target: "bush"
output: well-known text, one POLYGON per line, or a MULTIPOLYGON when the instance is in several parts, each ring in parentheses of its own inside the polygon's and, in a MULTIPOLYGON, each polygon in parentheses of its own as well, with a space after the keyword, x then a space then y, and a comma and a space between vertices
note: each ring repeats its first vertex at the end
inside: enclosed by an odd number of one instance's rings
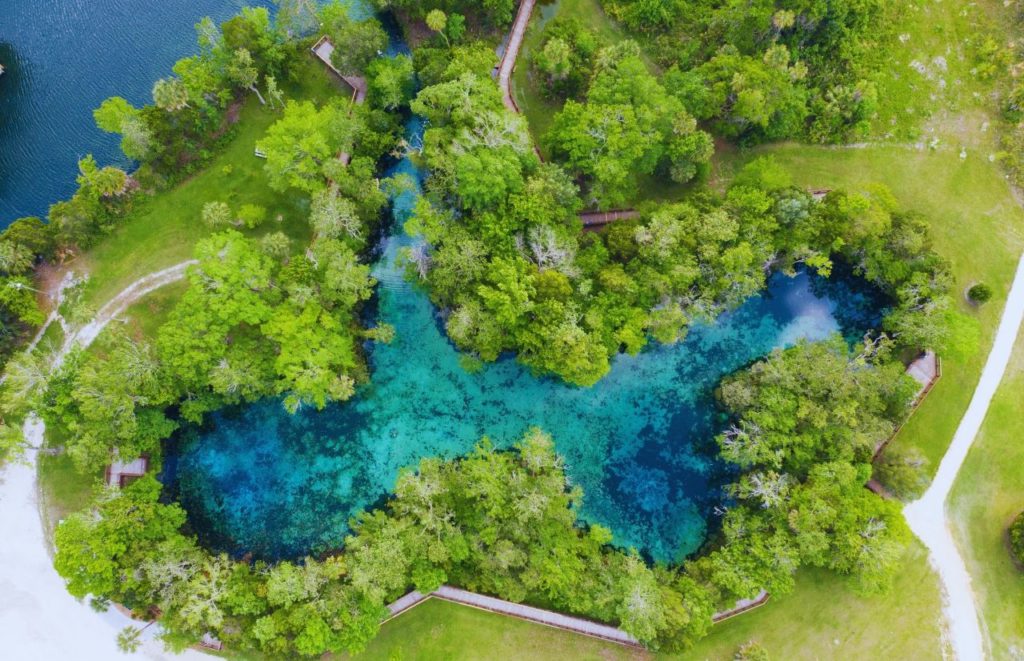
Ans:
POLYGON ((249 204, 245 204, 238 210, 238 219, 246 228, 251 229, 255 228, 262 224, 266 218, 267 214, 267 209, 259 205, 249 204))
POLYGON ((758 642, 752 640, 742 644, 733 657, 734 661, 769 661, 770 657, 766 649, 758 642))
POLYGON ((972 286, 968 291, 968 298, 973 302, 977 304, 982 304, 990 300, 993 294, 992 289, 987 285, 983 283, 979 283, 972 286))
POLYGON ((1011 554, 1015 561, 1019 566, 1024 566, 1024 510, 1014 519, 1009 528, 1009 537, 1011 554))

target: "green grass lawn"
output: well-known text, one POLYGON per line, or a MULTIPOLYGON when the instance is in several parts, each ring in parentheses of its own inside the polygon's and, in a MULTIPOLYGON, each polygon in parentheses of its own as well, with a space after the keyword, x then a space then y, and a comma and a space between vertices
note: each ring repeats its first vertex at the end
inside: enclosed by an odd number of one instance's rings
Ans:
MULTIPOLYGON (((189 258, 197 241, 211 233, 200 218, 202 205, 214 200, 229 202, 235 210, 244 203, 260 204, 268 209, 268 218, 262 227, 246 233, 257 234, 280 230, 299 240, 308 239, 308 198, 293 191, 283 194, 270 189, 263 169, 264 161, 254 156, 254 145, 279 116, 279 112, 262 106, 251 94, 245 101, 236 129, 236 135, 229 145, 214 157, 207 168, 173 188, 149 198, 138 198, 137 205, 117 230, 80 258, 92 275, 85 296, 94 307, 99 307, 136 278, 189 258)), ((295 82, 285 87, 287 98, 325 100, 342 93, 342 83, 330 76, 322 64, 310 57, 300 59, 301 66, 295 82)))
POLYGON ((1012 359, 980 432, 955 483, 949 502, 953 531, 972 578, 972 582, 986 630, 990 654, 994 659, 1017 660, 1024 654, 1024 574, 1015 568, 1010 559, 1005 540, 1006 527, 1015 515, 1024 509, 1024 443, 1021 439, 1020 427, 1024 414, 1024 334, 1018 336, 1012 359))
MULTIPOLYGON (((941 637, 941 598, 937 580, 926 561, 924 549, 915 543, 906 556, 905 567, 891 593, 877 597, 859 597, 850 592, 841 580, 827 571, 805 570, 798 575, 797 589, 792 595, 771 600, 765 606, 714 626, 711 634, 688 653, 675 655, 658 654, 663 659, 731 659, 739 646, 750 640, 758 640, 775 659, 849 659, 878 658, 926 660, 942 658, 941 637)), ((551 660, 653 658, 651 654, 447 602, 432 599, 384 625, 380 634, 359 659, 431 660, 436 659, 547 659, 551 660)))
POLYGON ((674 658, 729 660, 741 644, 754 639, 765 647, 773 659, 903 659, 919 661, 943 658, 942 634, 941 594, 937 578, 926 561, 926 550, 915 540, 904 560, 904 565, 891 592, 881 596, 860 597, 851 592, 837 576, 824 570, 803 570, 798 573, 796 589, 791 595, 771 600, 763 607, 716 625, 710 635, 689 652, 674 658))
POLYGON ((880 59, 874 80, 878 89, 878 112, 873 129, 874 137, 899 141, 932 138, 934 123, 948 122, 965 113, 988 110, 991 102, 988 96, 991 84, 977 76, 978 48, 984 35, 993 34, 998 39, 999 19, 1006 14, 1001 3, 991 0, 905 0, 891 5, 897 24, 877 52, 880 59))
MULTIPOLYGON (((102 481, 102 471, 92 474, 84 474, 77 471, 70 458, 65 454, 52 455, 42 452, 38 455, 37 474, 40 499, 40 513, 43 518, 45 534, 50 538, 58 522, 71 513, 80 510, 89 500, 97 484, 102 481)), ((59 448, 64 442, 64 431, 48 426, 46 436, 46 449, 59 448)))
POLYGON ((152 339, 156 337, 157 332, 167 319, 175 304, 184 293, 188 286, 187 279, 166 285, 152 292, 128 308, 121 317, 127 325, 131 333, 136 336, 152 339))
POLYGON ((364 653, 353 658, 363 660, 426 661, 454 659, 507 660, 553 659, 568 660, 622 660, 650 657, 647 653, 604 641, 547 627, 438 599, 430 599, 385 624, 364 653))

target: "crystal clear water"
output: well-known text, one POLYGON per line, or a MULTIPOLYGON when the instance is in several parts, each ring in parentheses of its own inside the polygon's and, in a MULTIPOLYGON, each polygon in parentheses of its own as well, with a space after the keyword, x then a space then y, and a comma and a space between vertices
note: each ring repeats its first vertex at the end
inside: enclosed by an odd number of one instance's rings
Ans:
MULTIPOLYGON (((216 548, 268 558, 294 557, 342 544, 351 515, 378 502, 393 486, 399 470, 429 456, 454 457, 466 453, 485 434, 500 448, 509 446, 535 425, 554 435, 557 451, 566 457, 568 477, 585 490, 582 518, 611 528, 617 544, 636 547, 657 560, 674 561, 697 549, 703 540, 715 505, 721 501, 726 468, 714 459, 713 435, 718 425, 712 392, 722 377, 777 348, 805 339, 820 340, 839 330, 852 338, 878 322, 878 300, 848 284, 807 276, 772 276, 768 290, 712 324, 695 327, 681 345, 652 347, 637 356, 617 356, 610 374, 591 389, 575 388, 549 378, 537 378, 508 358, 471 375, 464 371, 427 296, 409 285, 394 264, 399 248, 413 241, 400 230, 417 194, 406 193, 394 201, 395 234, 387 238, 373 272, 378 280, 378 319, 394 325, 398 334, 391 345, 371 347, 372 382, 347 403, 288 415, 277 400, 215 414, 201 434, 185 444, 175 462, 179 495, 204 541, 216 548)), ((422 129, 415 119, 409 122, 407 138, 415 145, 422 129)), ((391 171, 418 174, 410 161, 403 160, 391 171)))
POLYGON ((7 70, 0 78, 0 228, 24 215, 44 215, 49 205, 74 193, 78 158, 91 152, 100 163, 131 167, 119 150, 119 137, 98 130, 91 113, 106 97, 119 94, 137 106, 149 102, 153 80, 169 75, 174 61, 196 51, 194 25, 205 14, 221 22, 237 12, 242 5, 272 6, 271 0, 1 0, 0 5, 0 62, 7 70))

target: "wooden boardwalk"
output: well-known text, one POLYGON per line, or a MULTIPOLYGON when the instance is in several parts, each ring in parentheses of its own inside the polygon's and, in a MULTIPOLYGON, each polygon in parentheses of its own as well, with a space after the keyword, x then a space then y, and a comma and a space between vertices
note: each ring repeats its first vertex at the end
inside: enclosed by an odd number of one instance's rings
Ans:
POLYGON ((334 48, 333 44, 328 36, 324 35, 314 44, 311 50, 331 71, 345 82, 349 87, 353 89, 353 99, 354 103, 360 104, 364 102, 367 94, 367 83, 364 77, 358 76, 348 76, 341 73, 332 63, 331 56, 334 52, 334 48))
POLYGON ((643 645, 635 638, 618 628, 589 620, 475 593, 449 586, 442 586, 435 591, 426 595, 417 591, 410 592, 388 606, 390 620, 432 597, 459 604, 529 621, 534 623, 580 634, 635 648, 643 649, 643 645))
POLYGON ((620 220, 636 219, 640 217, 640 213, 632 209, 623 209, 623 210, 583 212, 579 214, 581 220, 585 228, 592 228, 597 229, 609 223, 620 220))
MULTIPOLYGON (((596 638, 634 648, 644 649, 643 645, 635 638, 621 629, 594 621, 504 600, 448 586, 442 586, 428 595, 414 590, 388 605, 389 615, 384 621, 392 619, 431 598, 435 598, 532 622, 538 624, 596 638)), ((769 600, 769 593, 763 590, 753 598, 737 601, 734 608, 716 613, 712 616, 712 622, 717 623, 761 606, 769 600)))
POLYGON ((922 354, 907 367, 906 373, 917 381, 921 386, 915 397, 915 404, 924 397, 941 375, 941 368, 937 357, 934 352, 929 350, 922 354))
POLYGON ((718 623, 754 609, 766 603, 769 599, 770 595, 766 590, 761 590, 755 597, 748 599, 744 599, 738 600, 733 608, 715 613, 712 617, 712 623, 718 623))
MULTIPOLYGON (((329 37, 324 35, 310 48, 313 53, 319 59, 336 75, 346 83, 353 91, 351 102, 355 104, 361 104, 365 102, 368 86, 366 80, 360 76, 345 76, 332 64, 331 57, 334 51, 334 47, 329 37)), ((351 154, 347 152, 341 152, 337 158, 347 167, 351 160, 351 154)))
POLYGON ((514 112, 520 112, 511 92, 511 79, 529 21, 537 0, 522 0, 518 9, 498 70, 498 80, 502 93, 505 106, 514 112))

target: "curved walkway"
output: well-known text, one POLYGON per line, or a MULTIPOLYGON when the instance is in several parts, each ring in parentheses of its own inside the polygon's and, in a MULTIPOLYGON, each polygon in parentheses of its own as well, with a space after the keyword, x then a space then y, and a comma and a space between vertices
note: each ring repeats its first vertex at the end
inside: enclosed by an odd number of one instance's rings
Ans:
POLYGON ((985 658, 985 645, 970 576, 952 534, 946 514, 946 502, 958 473, 978 432, 1008 364, 1024 314, 1024 256, 1021 256, 994 342, 975 392, 931 485, 922 497, 906 506, 904 512, 908 524, 929 550, 931 563, 939 575, 945 590, 944 611, 949 625, 949 636, 956 658, 966 661, 985 658))
MULTIPOLYGON (((112 608, 101 614, 74 599, 65 589, 63 581, 53 569, 39 508, 36 464, 38 447, 44 441, 45 425, 36 415, 29 414, 22 429, 30 447, 23 460, 0 468, 0 551, 0 628, 4 632, 3 657, 13 659, 73 659, 85 661, 105 661, 120 657, 116 644, 117 631, 127 626, 145 626, 112 608)), ((54 367, 58 366, 73 346, 89 346, 108 323, 145 295, 160 287, 183 278, 191 260, 140 278, 102 307, 92 322, 68 336, 55 357, 54 367)), ((205 655, 188 649, 181 656, 165 653, 161 642, 154 640, 159 627, 149 627, 143 631, 144 645, 134 656, 149 659, 206 659, 205 655)))
POLYGON ((146 295, 163 286, 183 279, 189 266, 195 265, 199 262, 193 259, 172 266, 139 278, 100 308, 93 320, 78 330, 67 340, 62 348, 63 353, 78 345, 86 347, 92 343, 109 322, 122 313, 130 306, 146 295))
POLYGON ((498 70, 498 80, 503 96, 503 100, 506 107, 514 112, 519 113, 519 109, 515 102, 511 92, 511 78, 523 42, 523 38, 537 0, 522 0, 518 9, 498 70))

